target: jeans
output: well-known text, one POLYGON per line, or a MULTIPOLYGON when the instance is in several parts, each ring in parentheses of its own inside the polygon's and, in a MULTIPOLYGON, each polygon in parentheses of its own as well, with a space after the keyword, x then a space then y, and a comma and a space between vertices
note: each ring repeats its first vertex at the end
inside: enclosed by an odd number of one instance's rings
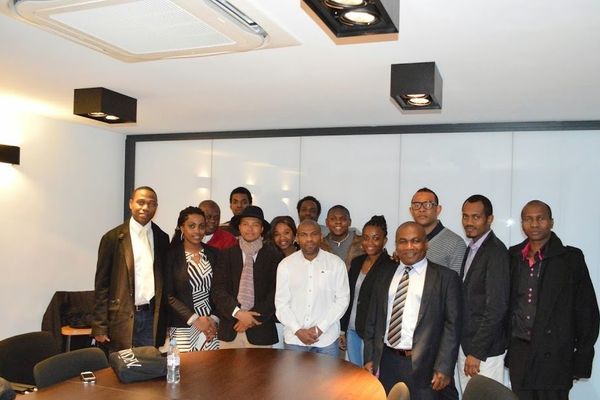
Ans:
POLYGON ((309 346, 303 345, 285 344, 284 348, 290 350, 302 352, 309 352, 329 355, 337 358, 339 354, 339 339, 336 339, 333 343, 327 346, 323 347, 309 346))
POLYGON ((347 353, 349 361, 358 366, 362 368, 364 364, 363 359, 363 341, 360 337, 355 330, 347 329, 346 333, 347 353))
POLYGON ((132 343, 133 347, 150 346, 154 346, 153 327, 153 313, 151 309, 146 310, 136 311, 134 315, 134 325, 132 343))

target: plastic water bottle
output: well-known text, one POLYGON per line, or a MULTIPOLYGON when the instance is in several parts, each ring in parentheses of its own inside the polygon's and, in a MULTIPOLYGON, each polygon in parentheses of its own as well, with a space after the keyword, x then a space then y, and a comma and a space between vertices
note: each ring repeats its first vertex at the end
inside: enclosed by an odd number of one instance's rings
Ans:
POLYGON ((178 349, 176 346, 176 342, 175 338, 171 338, 169 347, 167 355, 167 383, 180 383, 180 354, 178 349))

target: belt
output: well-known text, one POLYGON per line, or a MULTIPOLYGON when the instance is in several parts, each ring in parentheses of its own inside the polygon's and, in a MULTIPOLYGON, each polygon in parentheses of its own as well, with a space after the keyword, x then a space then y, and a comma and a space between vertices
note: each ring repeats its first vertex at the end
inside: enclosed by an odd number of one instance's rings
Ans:
POLYGON ((409 358, 413 357, 412 356, 412 349, 397 349, 387 346, 386 346, 388 350, 402 357, 409 358))
POLYGON ((136 312, 143 311, 149 311, 151 308, 149 303, 145 304, 139 305, 135 305, 135 310, 136 312))

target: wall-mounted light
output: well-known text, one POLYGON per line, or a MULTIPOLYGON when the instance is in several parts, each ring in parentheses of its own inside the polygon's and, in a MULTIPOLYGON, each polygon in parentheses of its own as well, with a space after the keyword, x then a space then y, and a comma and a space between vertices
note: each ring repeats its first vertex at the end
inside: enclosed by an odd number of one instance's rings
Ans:
POLYGON ((399 104, 402 109, 409 110, 442 109, 442 78, 434 62, 425 62, 422 63, 393 64, 391 67, 391 83, 390 94, 393 99, 399 104))
POLYGON ((0 145, 0 162, 5 163, 19 165, 20 163, 20 147, 16 146, 6 145, 0 145))
POLYGON ((137 101, 136 99, 102 87, 97 87, 93 88, 74 89, 74 114, 99 121, 111 124, 136 122, 137 112, 137 101))
POLYGON ((399 0, 303 0, 337 37, 344 37, 390 33, 398 33, 399 9, 399 0))

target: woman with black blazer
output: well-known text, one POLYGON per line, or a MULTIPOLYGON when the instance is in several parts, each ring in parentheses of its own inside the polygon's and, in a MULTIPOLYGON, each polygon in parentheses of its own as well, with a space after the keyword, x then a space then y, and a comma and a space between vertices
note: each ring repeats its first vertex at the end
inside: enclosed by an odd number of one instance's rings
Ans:
POLYGON ((372 293, 373 285, 379 272, 386 268, 391 268, 396 265, 390 258, 385 248, 387 241, 387 225, 384 216, 374 216, 363 226, 362 237, 362 247, 365 253, 354 258, 349 269, 350 303, 346 312, 341 321, 341 329, 343 333, 340 342, 342 347, 346 348, 349 361, 357 365, 363 367, 363 342, 362 338, 364 334, 365 322, 372 293))
POLYGON ((165 276, 165 285, 168 302, 168 332, 170 337, 176 339, 177 346, 181 352, 208 350, 214 350, 219 348, 216 335, 218 318, 212 314, 213 307, 209 296, 212 283, 213 267, 216 263, 217 250, 207 245, 202 243, 206 226, 205 216, 201 209, 194 207, 188 207, 180 212, 176 228, 167 257, 165 276))

